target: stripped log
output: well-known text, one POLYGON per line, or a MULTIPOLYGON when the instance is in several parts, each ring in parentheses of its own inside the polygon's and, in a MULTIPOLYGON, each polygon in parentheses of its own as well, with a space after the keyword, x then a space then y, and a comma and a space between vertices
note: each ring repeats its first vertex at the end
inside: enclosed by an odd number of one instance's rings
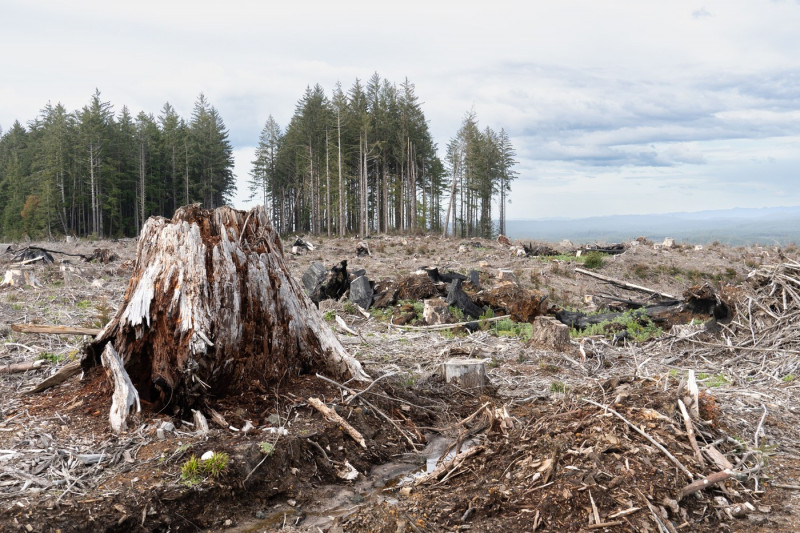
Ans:
POLYGON ((90 328, 65 326, 34 324, 12 324, 11 329, 16 332, 46 334, 71 335, 85 335, 96 336, 103 330, 96 328, 90 328))

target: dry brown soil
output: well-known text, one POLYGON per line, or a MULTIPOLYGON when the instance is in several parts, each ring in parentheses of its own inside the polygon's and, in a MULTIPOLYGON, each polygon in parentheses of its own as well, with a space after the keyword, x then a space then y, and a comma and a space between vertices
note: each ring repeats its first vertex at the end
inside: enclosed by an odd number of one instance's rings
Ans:
MULTIPOLYGON (((491 325, 474 332, 394 328, 390 323, 399 306, 366 317, 345 302, 324 302, 322 308, 330 319, 337 313, 357 335, 353 336, 329 321, 344 345, 378 382, 352 402, 341 387, 311 375, 250 394, 209 399, 209 406, 224 416, 227 427, 212 423, 209 434, 199 435, 190 420, 173 419, 145 404, 124 434, 115 435, 107 424, 111 390, 101 370, 32 396, 24 391, 78 356, 85 337, 17 333, 9 327, 16 322, 98 327, 107 321, 121 302, 136 252, 135 241, 38 243, 54 251, 88 254, 98 247, 112 250, 120 257, 105 265, 55 253, 55 264, 30 266, 42 287, 0 287, 0 367, 45 358, 46 365, 24 373, 0 374, 0 531, 659 531, 795 531, 800 529, 800 480, 800 417, 794 401, 799 354, 758 352, 724 350, 724 331, 699 334, 686 341, 669 334, 648 342, 617 346, 597 337, 584 341, 589 357, 581 361, 576 343, 565 353, 531 346, 522 338, 500 334, 491 325), (699 374, 705 421, 696 423, 700 445, 712 444, 732 462, 740 476, 680 499, 679 491, 693 480, 720 470, 708 459, 696 460, 677 403, 679 386, 690 368, 699 374), (491 386, 470 391, 441 381, 438 366, 454 354, 484 359, 491 386), (203 477, 190 484, 180 476, 184 464, 208 451, 228 454, 230 462, 219 477, 203 477), (478 452, 428 483, 416 484, 413 473, 431 467, 453 443, 478 452), (310 396, 320 397, 365 436, 366 451, 306 403, 310 396), (674 460, 633 428, 637 427, 672 455, 674 460), (508 414, 506 426, 486 413, 508 414), (359 472, 355 480, 340 479, 347 469, 359 472), (745 511, 732 517, 737 504, 745 511), (485 406, 476 417, 459 423, 485 406)), ((298 279, 314 260, 330 267, 346 258, 350 269, 364 268, 370 280, 398 279, 424 266, 463 272, 479 270, 482 284, 491 285, 501 269, 510 270, 523 288, 539 290, 557 308, 585 309, 605 305, 599 294, 645 300, 646 294, 625 291, 574 271, 581 264, 567 258, 518 257, 498 242, 428 236, 380 236, 367 240, 372 256, 357 257, 355 239, 312 239, 316 250, 285 259, 298 279)), ((599 273, 680 297, 687 288, 707 281, 721 293, 746 284, 747 273, 759 266, 797 258, 796 249, 681 245, 663 250, 644 242, 606 259, 599 273)), ((555 246, 566 252, 574 248, 567 242, 555 246)), ((369 384, 349 383, 356 392, 369 384)))

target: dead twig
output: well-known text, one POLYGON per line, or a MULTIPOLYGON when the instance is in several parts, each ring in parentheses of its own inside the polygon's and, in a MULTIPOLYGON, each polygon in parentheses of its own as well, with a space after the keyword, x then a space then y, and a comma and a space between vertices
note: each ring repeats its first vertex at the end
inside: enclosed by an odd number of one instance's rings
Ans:
POLYGON ((590 403, 613 414, 646 439, 663 453, 683 472, 687 475, 689 479, 694 479, 694 475, 673 455, 662 445, 655 440, 645 432, 636 426, 616 411, 607 406, 605 406, 589 399, 583 398, 583 401, 590 403))
POLYGON ((344 431, 363 448, 367 448, 365 440, 363 436, 336 412, 328 407, 317 398, 311 397, 307 399, 307 403, 319 411, 328 420, 341 426, 344 431))

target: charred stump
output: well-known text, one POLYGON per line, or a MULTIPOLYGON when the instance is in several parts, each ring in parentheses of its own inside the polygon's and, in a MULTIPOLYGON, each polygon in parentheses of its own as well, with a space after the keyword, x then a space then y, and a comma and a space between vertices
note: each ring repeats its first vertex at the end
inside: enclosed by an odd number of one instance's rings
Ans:
POLYGON ((141 398, 176 413, 201 405, 205 398, 276 386, 286 378, 315 370, 343 378, 367 379, 358 361, 348 355, 285 265, 281 241, 269 222, 262 206, 246 212, 225 207, 207 211, 195 205, 179 208, 172 219, 152 217, 145 224, 140 235, 134 271, 118 313, 87 348, 81 362, 85 371, 99 364, 106 344, 112 342, 141 398))

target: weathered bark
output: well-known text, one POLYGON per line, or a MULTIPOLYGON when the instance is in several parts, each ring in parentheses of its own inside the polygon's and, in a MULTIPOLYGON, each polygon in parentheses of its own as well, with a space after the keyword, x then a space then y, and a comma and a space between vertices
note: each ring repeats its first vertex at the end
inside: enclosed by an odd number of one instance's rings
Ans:
POLYGON ((247 213, 226 207, 208 211, 194 205, 180 208, 171 220, 159 217, 150 218, 142 229, 134 271, 119 312, 86 351, 82 360, 84 370, 97 365, 106 343, 113 343, 142 399, 163 406, 169 405, 174 412, 197 406, 206 395, 218 396, 276 385, 287 377, 317 370, 339 377, 367 379, 359 362, 347 354, 284 263, 282 246, 261 205, 247 213))

